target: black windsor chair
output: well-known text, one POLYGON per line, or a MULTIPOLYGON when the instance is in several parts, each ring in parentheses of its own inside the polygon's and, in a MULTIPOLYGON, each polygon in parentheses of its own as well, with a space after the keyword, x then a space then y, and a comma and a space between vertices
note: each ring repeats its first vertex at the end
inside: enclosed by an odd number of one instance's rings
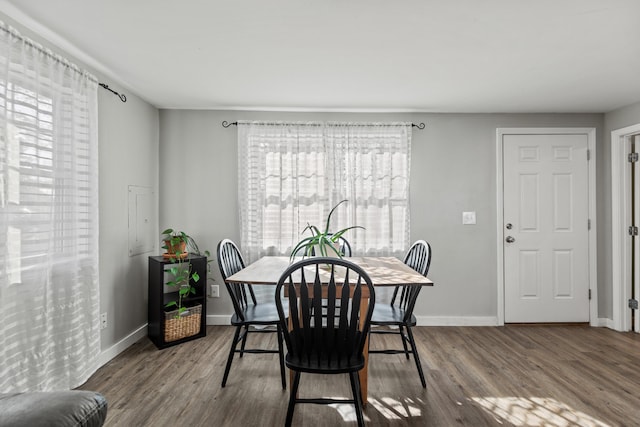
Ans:
MULTIPOLYGON (((417 298, 422 286, 410 285, 395 286, 390 304, 380 304, 376 305, 372 318, 371 324, 377 326, 393 326, 399 329, 371 329, 370 334, 395 334, 400 335, 404 350, 393 349, 375 350, 369 350, 369 354, 377 353, 392 354, 405 354, 409 360, 409 354, 413 354, 415 362, 423 388, 426 388, 426 383, 414 337, 411 328, 418 323, 413 313, 414 308, 417 298)), ((428 274, 431 258, 431 247, 425 240, 418 240, 411 247, 405 256, 404 263, 424 276, 428 274)))
POLYGON ((364 270, 351 262, 342 259, 326 257, 313 257, 294 263, 282 274, 276 287, 275 300, 288 351, 285 360, 286 366, 294 372, 285 425, 291 427, 295 405, 299 403, 329 404, 336 403, 354 403, 358 425, 363 427, 362 400, 358 371, 364 368, 365 361, 363 353, 375 303, 375 295, 372 281, 364 270), (320 374, 349 374, 353 399, 299 398, 297 394, 302 372, 320 374), (287 323, 287 313, 281 297, 284 291, 290 310, 290 324, 287 323), (327 315, 322 314, 322 303, 326 304, 327 315), (336 317, 338 303, 342 308, 336 317), (328 278, 323 285, 321 277, 328 278))
POLYGON ((286 380, 284 364, 283 337, 277 310, 274 302, 257 302, 252 286, 248 284, 229 283, 226 278, 245 268, 245 264, 238 248, 232 240, 224 239, 218 243, 217 251, 219 268, 234 307, 234 313, 231 318, 231 323, 236 329, 229 353, 221 387, 225 387, 235 353, 239 353, 241 358, 246 353, 278 353, 280 366, 282 386, 286 390, 286 380), (246 348, 248 333, 277 333, 278 350, 255 348, 246 348), (250 328, 254 326, 275 326, 276 330, 250 328), (240 349, 236 349, 239 342, 241 344, 240 349))
POLYGON ((338 240, 339 245, 338 248, 342 256, 351 257, 352 255, 352 250, 348 240, 343 237, 339 237, 338 240))

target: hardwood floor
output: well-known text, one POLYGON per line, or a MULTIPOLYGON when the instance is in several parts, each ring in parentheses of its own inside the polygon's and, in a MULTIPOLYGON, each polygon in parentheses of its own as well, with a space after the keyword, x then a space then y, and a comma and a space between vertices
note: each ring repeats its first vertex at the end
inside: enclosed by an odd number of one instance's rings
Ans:
MULTIPOLYGON (((373 426, 627 426, 640 424, 640 335, 584 326, 507 326, 503 327, 419 327, 414 329, 427 379, 427 390, 421 387, 413 360, 408 361, 401 355, 371 354, 369 368, 369 403, 365 409, 365 422, 373 426)), ((163 350, 157 350, 147 338, 141 340, 104 366, 81 388, 95 390, 104 394, 109 404, 106 426, 278 426, 284 424, 288 393, 281 389, 277 355, 247 355, 234 361, 227 385, 223 390, 220 386, 233 329, 229 326, 208 326, 206 337, 163 350)), ((355 419, 351 405, 318 406, 298 405, 294 417, 295 426, 315 426, 354 425, 355 419)), ((347 377, 303 375, 299 389, 302 396, 350 397, 347 377)), ((370 348, 377 348, 385 341, 397 338, 375 335, 370 348)), ((256 339, 268 340, 276 349, 275 334, 260 334, 256 339)))

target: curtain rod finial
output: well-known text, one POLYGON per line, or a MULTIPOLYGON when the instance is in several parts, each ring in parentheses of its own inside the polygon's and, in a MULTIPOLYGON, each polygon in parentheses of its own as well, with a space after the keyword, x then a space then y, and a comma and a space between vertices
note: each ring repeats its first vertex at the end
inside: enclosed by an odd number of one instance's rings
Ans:
POLYGON ((127 99, 125 95, 117 92, 110 88, 107 84, 101 83, 98 85, 109 91, 113 93, 118 96, 123 103, 127 101, 127 99))

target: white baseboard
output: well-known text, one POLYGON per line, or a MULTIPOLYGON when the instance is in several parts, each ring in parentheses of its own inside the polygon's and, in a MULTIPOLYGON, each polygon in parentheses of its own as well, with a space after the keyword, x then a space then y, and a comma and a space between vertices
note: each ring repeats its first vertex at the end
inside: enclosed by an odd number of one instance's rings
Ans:
MULTIPOLYGON (((107 349, 100 352, 99 359, 99 367, 103 366, 122 352, 139 340, 148 335, 147 324, 146 323, 107 349)), ((206 315, 206 325, 230 325, 230 315, 206 315)))
POLYGON ((592 326, 603 327, 614 329, 614 323, 612 319, 604 318, 598 318, 594 326, 592 323, 592 326))
MULTIPOLYGON (((417 326, 499 326, 497 317, 490 316, 417 316, 417 326)), ((206 315, 206 325, 230 325, 230 314, 226 315, 206 315)), ((596 323, 591 325, 598 327, 605 327, 613 329, 613 320, 605 318, 599 318, 596 323)))
POLYGON ((232 324, 230 322, 231 314, 227 314, 229 315, 207 315, 206 318, 206 324, 209 325, 228 325, 232 324))
POLYGON ((147 325, 146 323, 134 331, 124 338, 105 350, 101 351, 99 358, 99 366, 101 367, 107 363, 136 342, 147 335, 147 325))
MULTIPOLYGON (((417 316, 417 326, 499 326, 497 317, 469 317, 427 316, 417 316)), ((590 326, 599 327, 604 327, 614 329, 613 320, 606 318, 599 318, 590 326)))
POLYGON ((471 316, 468 317, 464 316, 457 317, 443 316, 417 316, 417 326, 498 326, 498 321, 497 317, 491 316, 484 317, 476 316, 477 317, 471 316))

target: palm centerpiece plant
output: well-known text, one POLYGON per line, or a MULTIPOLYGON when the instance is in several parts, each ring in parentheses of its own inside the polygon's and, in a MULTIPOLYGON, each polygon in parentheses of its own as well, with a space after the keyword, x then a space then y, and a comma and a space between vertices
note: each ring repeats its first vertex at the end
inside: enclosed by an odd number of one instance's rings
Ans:
POLYGON ((331 217, 336 208, 348 200, 342 200, 332 208, 327 218, 324 231, 320 230, 317 226, 309 224, 303 229, 302 234, 308 230, 312 236, 305 237, 296 244, 290 255, 290 260, 293 260, 298 253, 302 252, 303 257, 315 255, 318 256, 337 256, 342 259, 342 254, 340 250, 339 243, 340 238, 349 230, 357 228, 365 229, 361 226, 353 226, 347 227, 335 232, 330 232, 330 225, 331 217))

